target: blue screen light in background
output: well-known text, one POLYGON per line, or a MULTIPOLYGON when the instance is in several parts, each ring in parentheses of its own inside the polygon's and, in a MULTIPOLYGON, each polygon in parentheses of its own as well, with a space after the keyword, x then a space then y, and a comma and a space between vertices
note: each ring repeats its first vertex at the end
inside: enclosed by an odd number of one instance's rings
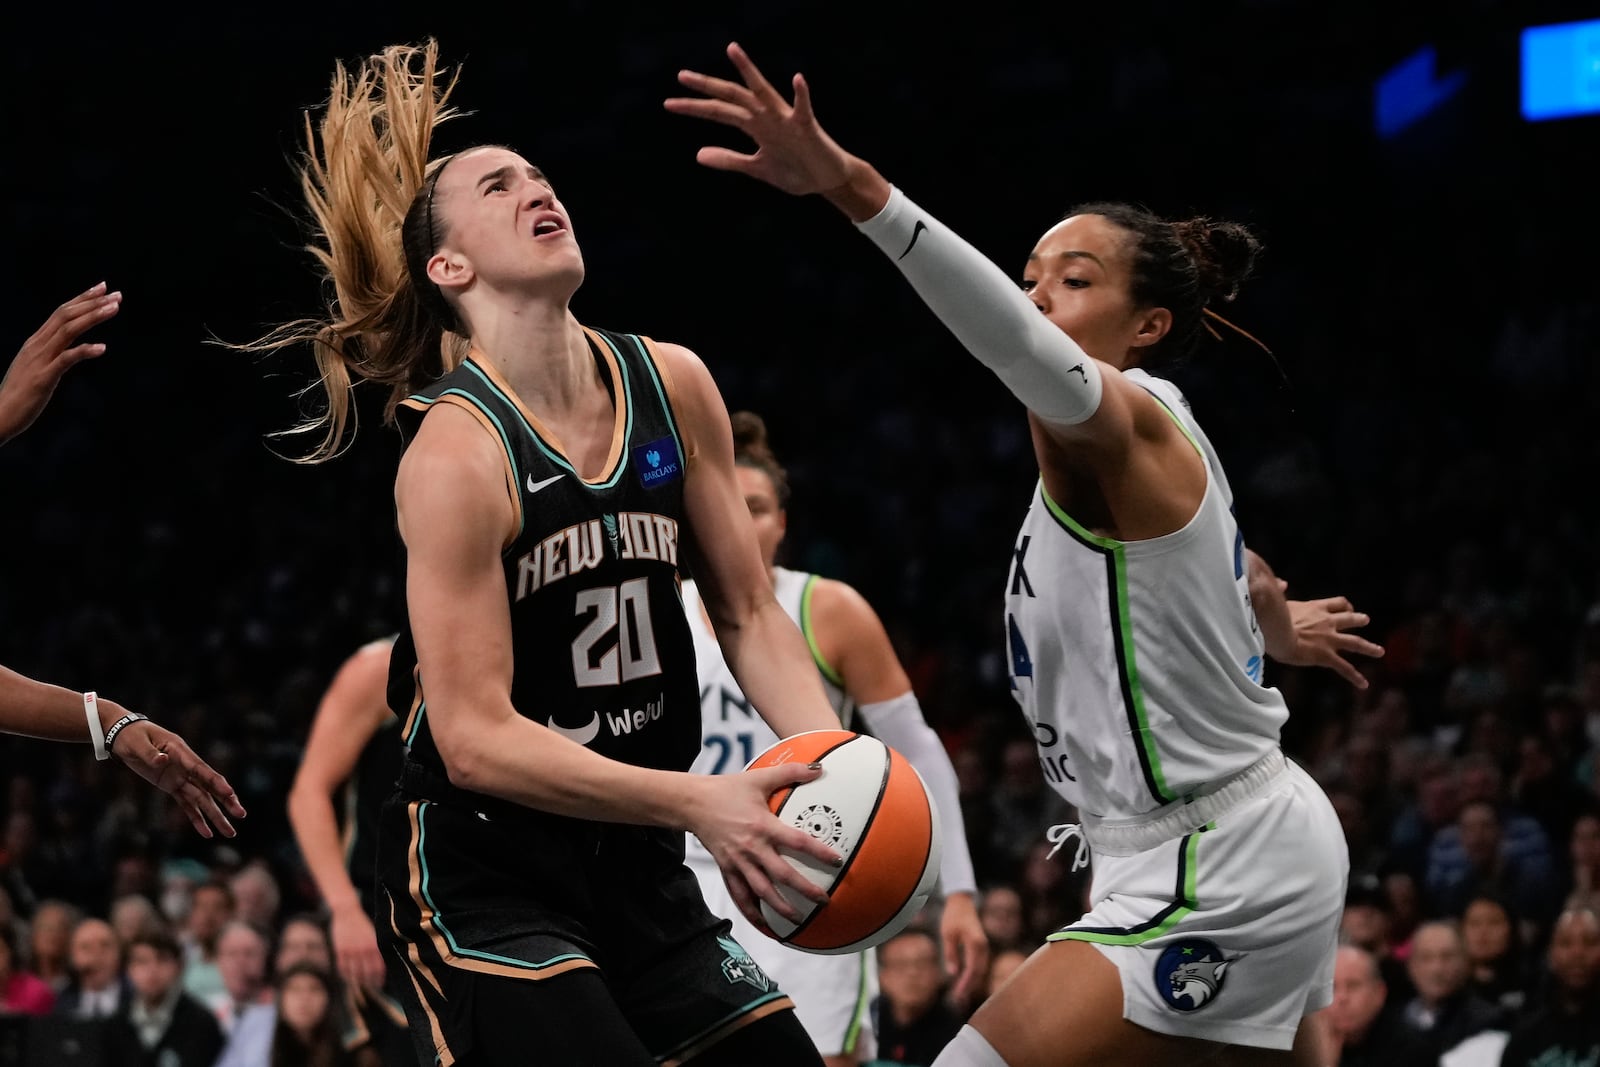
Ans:
POLYGON ((1523 30, 1521 37, 1521 107, 1523 118, 1530 122, 1600 113, 1600 19, 1532 27, 1523 30))
POLYGON ((1390 139, 1433 112, 1442 104, 1458 93, 1466 81, 1466 73, 1458 71, 1442 78, 1436 76, 1437 54, 1432 46, 1425 46, 1386 72, 1376 83, 1374 124, 1380 137, 1390 139))

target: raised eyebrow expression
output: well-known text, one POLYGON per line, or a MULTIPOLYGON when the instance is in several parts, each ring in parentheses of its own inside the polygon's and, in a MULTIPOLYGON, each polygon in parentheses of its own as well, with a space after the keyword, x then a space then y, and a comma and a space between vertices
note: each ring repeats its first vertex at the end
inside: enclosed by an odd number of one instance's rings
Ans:
MULTIPOLYGON (((515 164, 506 164, 480 177, 475 185, 481 192, 495 183, 502 182, 520 169, 515 164)), ((539 168, 530 164, 526 166, 525 173, 529 180, 549 186, 549 180, 539 168)))

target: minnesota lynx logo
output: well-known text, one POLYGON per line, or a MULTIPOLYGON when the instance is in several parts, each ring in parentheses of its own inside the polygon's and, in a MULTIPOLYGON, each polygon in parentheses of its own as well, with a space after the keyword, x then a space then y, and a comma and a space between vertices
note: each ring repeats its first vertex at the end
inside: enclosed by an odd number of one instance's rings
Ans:
POLYGON ((1212 941, 1190 938, 1169 944, 1158 958, 1154 970, 1154 977, 1157 990, 1167 1004, 1179 1011, 1197 1011, 1220 995, 1227 971, 1241 956, 1228 957, 1212 941))
POLYGON ((773 982, 740 944, 730 938, 718 937, 718 943, 728 955, 724 960, 721 968, 725 977, 730 984, 745 982, 761 992, 767 992, 773 988, 773 982))

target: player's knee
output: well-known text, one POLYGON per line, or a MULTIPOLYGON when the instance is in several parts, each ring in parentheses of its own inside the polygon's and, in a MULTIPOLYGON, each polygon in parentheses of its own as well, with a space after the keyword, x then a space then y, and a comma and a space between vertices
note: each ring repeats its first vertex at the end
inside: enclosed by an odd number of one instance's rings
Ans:
POLYGON ((970 1025, 965 1025, 947 1045, 935 1060, 932 1067, 1007 1067, 1006 1062, 981 1034, 970 1025))

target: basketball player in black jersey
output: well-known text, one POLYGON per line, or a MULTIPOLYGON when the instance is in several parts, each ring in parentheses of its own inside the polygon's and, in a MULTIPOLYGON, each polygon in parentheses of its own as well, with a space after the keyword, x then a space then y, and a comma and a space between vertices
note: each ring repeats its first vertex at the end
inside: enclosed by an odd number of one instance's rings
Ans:
MULTIPOLYGON (((116 757, 141 777, 173 797, 202 837, 212 837, 212 826, 228 837, 236 836, 228 817, 240 818, 246 815, 230 784, 190 750, 183 738, 110 700, 37 681, 0 666, 0 732, 49 740, 92 743, 98 760, 116 757)), ((106 345, 78 341, 88 329, 117 315, 123 295, 101 282, 59 306, 23 345, 0 380, 0 446, 28 428, 44 409, 64 374, 76 363, 103 355, 106 345)))
POLYGON ((390 700, 408 749, 399 788, 380 815, 378 928, 408 977, 407 1009, 422 1062, 449 1065, 820 1064, 787 999, 709 912, 683 859, 683 831, 691 829, 716 857, 740 908, 759 922, 758 899, 795 916, 779 885, 817 901, 824 897, 778 851, 837 864, 835 851, 770 814, 768 796, 821 773, 815 766, 782 766, 722 777, 686 774, 700 744, 696 665, 679 591, 680 567, 694 574, 735 677, 780 736, 836 724, 801 634, 774 599, 735 477, 728 413, 703 363, 687 348, 578 324, 568 305, 585 272, 570 219, 544 174, 506 147, 475 147, 425 165, 429 139, 449 97, 432 45, 388 48, 351 71, 339 66, 321 123, 309 127, 304 186, 336 300, 324 322, 292 324, 251 347, 258 350, 313 340, 329 402, 321 457, 341 445, 354 379, 387 383, 404 444, 395 487, 398 527, 405 548, 408 622, 392 651, 390 700))
POLYGON ((340 666, 317 708, 288 801, 288 814, 301 855, 328 909, 330 939, 346 996, 347 1046, 369 1046, 378 1051, 384 1064, 405 1064, 413 1058, 401 996, 404 973, 398 965, 386 967, 372 918, 377 912, 376 834, 380 809, 395 787, 404 754, 398 721, 388 708, 386 693, 393 636, 364 644, 340 666))

